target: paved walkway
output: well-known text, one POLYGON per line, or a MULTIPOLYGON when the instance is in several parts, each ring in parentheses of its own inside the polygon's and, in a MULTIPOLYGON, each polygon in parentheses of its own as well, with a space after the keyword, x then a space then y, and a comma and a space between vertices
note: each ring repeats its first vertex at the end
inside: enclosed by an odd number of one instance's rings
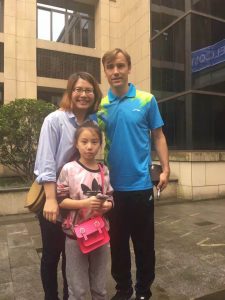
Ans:
MULTIPOLYGON (((156 202, 155 212, 156 230, 156 256, 157 260, 156 269, 156 279, 153 285, 153 300, 188 300, 192 299, 205 300, 225 300, 225 199, 223 200, 216 200, 182 203, 176 203, 156 202)), ((39 268, 41 252, 41 244, 39 226, 35 216, 31 214, 24 214, 22 215, 4 216, 0 217, 0 299, 3 300, 39 300, 43 299, 43 293, 39 273, 39 268)), ((109 297, 114 294, 114 283, 110 276, 109 271, 108 284, 109 297)), ((59 289, 61 292, 61 276, 59 270, 59 279, 60 285, 59 289)))

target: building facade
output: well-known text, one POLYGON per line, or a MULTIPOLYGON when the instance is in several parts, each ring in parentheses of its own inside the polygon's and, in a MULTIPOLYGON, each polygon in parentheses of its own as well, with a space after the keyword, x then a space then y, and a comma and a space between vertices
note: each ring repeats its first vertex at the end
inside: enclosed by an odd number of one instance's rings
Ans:
MULTIPOLYGON (((0 104, 7 103, 17 98, 37 98, 56 103, 60 100, 70 74, 80 70, 88 71, 96 77, 105 94, 108 87, 101 64, 101 58, 104 52, 115 47, 125 48, 132 56, 132 70, 130 78, 140 89, 151 91, 156 95, 165 123, 165 133, 169 143, 172 174, 178 178, 178 197, 192 199, 223 197, 225 193, 225 178, 219 174, 225 171, 225 117, 225 103, 224 78, 225 66, 224 62, 225 14, 222 9, 223 1, 195 0, 58 0, 0 0, 0 104)), ((5 174, 3 168, 0 173, 5 174)))
POLYGON ((224 151, 225 147, 225 27, 225 11, 221 9, 224 5, 224 0, 151 0, 151 49, 152 91, 157 97, 162 114, 166 124, 165 131, 170 149, 172 169, 179 179, 178 196, 190 199, 225 197, 225 183, 224 179, 225 163, 224 151))
POLYGON ((148 1, 133 1, 97 0, 84 0, 80 1, 70 0, 0 0, 0 83, 1 103, 6 103, 15 99, 24 97, 35 98, 40 98, 55 102, 60 98, 69 75, 77 70, 85 70, 93 74, 98 80, 104 92, 108 89, 101 65, 101 56, 107 50, 117 46, 124 47, 131 53, 133 60, 133 70, 132 79, 142 87, 149 90, 150 85, 149 80, 150 58, 149 47, 149 8, 148 1))

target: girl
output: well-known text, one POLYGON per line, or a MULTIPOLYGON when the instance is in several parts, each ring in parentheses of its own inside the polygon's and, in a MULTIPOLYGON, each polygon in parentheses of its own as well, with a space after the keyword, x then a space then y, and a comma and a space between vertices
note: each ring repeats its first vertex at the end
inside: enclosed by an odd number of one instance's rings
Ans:
MULTIPOLYGON (((87 197, 86 193, 92 191, 102 191, 102 181, 99 166, 95 158, 102 143, 102 133, 97 125, 90 121, 85 123, 78 128, 75 134, 75 146, 78 153, 78 159, 66 164, 62 169, 57 182, 57 198, 59 202, 59 206, 64 209, 70 210, 70 217, 75 218, 74 224, 78 224, 94 215, 98 214, 102 215, 112 208, 112 188, 109 181, 108 169, 103 165, 104 175, 104 179, 103 188, 104 192, 108 197, 104 202, 95 196, 87 197)), ((106 269, 108 258, 109 245, 104 245, 88 254, 83 254, 78 245, 71 232, 66 231, 66 244, 65 248, 66 254, 66 274, 68 283, 69 295, 69 300, 81 300, 86 299, 86 291, 90 283, 90 290, 93 300, 101 300, 106 299, 106 269)))
POLYGON ((68 81, 66 90, 60 104, 60 108, 46 117, 42 126, 37 153, 34 172, 37 177, 37 182, 44 185, 46 200, 42 213, 38 215, 41 230, 43 250, 41 261, 41 277, 45 295, 45 300, 58 300, 57 267, 62 252, 62 271, 64 282, 64 291, 63 300, 68 299, 68 295, 65 271, 65 257, 64 253, 65 237, 61 227, 60 219, 58 218, 59 212, 58 204, 56 198, 56 180, 57 174, 64 164, 69 161, 74 151, 74 135, 77 127, 90 119, 90 114, 96 112, 102 96, 100 89, 97 82, 89 73, 84 72, 80 72, 71 75, 68 81))

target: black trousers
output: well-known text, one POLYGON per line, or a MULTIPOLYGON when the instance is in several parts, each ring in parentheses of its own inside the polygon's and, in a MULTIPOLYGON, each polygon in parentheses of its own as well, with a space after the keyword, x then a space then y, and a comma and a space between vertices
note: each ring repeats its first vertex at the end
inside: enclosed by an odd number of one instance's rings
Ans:
POLYGON ((146 190, 126 192, 114 192, 114 208, 109 212, 110 228, 111 260, 112 260, 111 271, 113 277, 117 284, 116 287, 117 290, 127 290, 132 288, 131 267, 131 260, 130 247, 129 243, 131 238, 133 245, 135 255, 136 271, 136 280, 135 289, 137 295, 145 295, 150 298, 151 294, 150 288, 155 276, 155 261, 154 238, 154 201, 153 190, 146 190))
POLYGON ((65 235, 62 230, 61 223, 57 222, 56 224, 50 222, 44 218, 42 212, 38 216, 39 221, 41 230, 42 242, 43 249, 42 253, 41 264, 41 278, 44 291, 45 295, 45 300, 58 300, 58 292, 57 273, 57 269, 61 253, 62 255, 62 272, 64 289, 63 292, 63 299, 66 300, 68 299, 68 288, 66 278, 65 268, 66 264, 65 257, 65 235))

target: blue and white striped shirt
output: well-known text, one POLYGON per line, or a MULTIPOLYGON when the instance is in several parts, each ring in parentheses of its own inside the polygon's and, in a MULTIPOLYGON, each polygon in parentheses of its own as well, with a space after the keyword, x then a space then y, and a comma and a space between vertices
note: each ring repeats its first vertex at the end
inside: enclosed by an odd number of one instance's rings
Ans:
MULTIPOLYGON (((60 110, 56 110, 48 115, 44 120, 40 134, 39 141, 36 158, 34 170, 34 174, 37 176, 36 180, 38 183, 51 182, 56 182, 56 175, 60 168, 66 163, 67 163, 72 156, 75 150, 74 145, 74 137, 76 129, 78 125, 75 115, 71 112, 60 110)), ((89 116, 88 120, 93 119, 92 116, 89 116)))

